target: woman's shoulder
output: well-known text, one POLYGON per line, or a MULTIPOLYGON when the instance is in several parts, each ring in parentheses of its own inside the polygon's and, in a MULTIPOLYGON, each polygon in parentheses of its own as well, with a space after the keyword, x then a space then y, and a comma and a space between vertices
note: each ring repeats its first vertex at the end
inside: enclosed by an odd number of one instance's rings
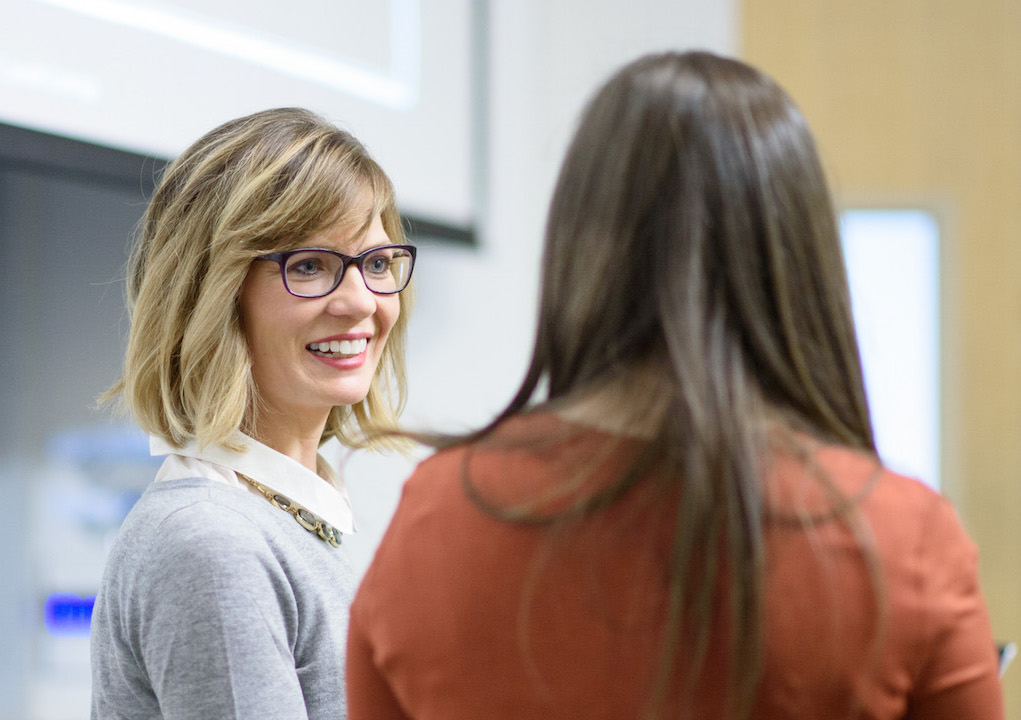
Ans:
POLYGON ((537 412, 511 417, 482 439, 459 444, 440 450, 420 463, 405 485, 404 500, 409 501, 461 505, 477 492, 496 503, 509 504, 528 501, 549 490, 551 486, 579 476, 597 478, 624 467, 638 441, 628 437, 618 437, 601 430, 568 422, 551 413, 537 412))
POLYGON ((267 511, 276 510, 250 492, 202 477, 154 482, 148 487, 125 518, 110 553, 109 563, 126 569, 133 567, 144 574, 157 567, 208 568, 220 567, 225 563, 238 563, 240 555, 251 557, 259 555, 279 554, 269 537, 274 531, 273 517, 267 511))
POLYGON ((914 519, 921 523, 952 519, 956 520, 956 512, 950 500, 936 489, 920 478, 902 473, 884 464, 881 458, 848 448, 830 447, 819 452, 819 460, 822 467, 836 479, 846 493, 861 497, 861 504, 867 513, 888 516, 891 521, 902 522, 914 519))
POLYGON ((258 498, 249 492, 212 479, 197 477, 153 482, 144 491, 125 519, 124 527, 130 529, 136 525, 143 525, 153 530, 164 529, 171 525, 179 527, 195 526, 214 530, 226 525, 243 526, 252 524, 252 515, 257 513, 259 507, 258 498))
POLYGON ((911 509, 910 515, 917 515, 920 510, 947 505, 948 501, 938 492, 920 479, 903 474, 885 465, 880 457, 872 453, 840 445, 822 443, 810 439, 803 444, 797 444, 774 452, 765 481, 766 498, 778 497, 783 502, 790 502, 795 498, 811 505, 818 504, 830 505, 834 497, 846 498, 866 508, 871 505, 892 510, 894 507, 911 509))
POLYGON ((896 471, 886 466, 875 456, 845 448, 827 448, 818 454, 819 465, 835 481, 842 494, 865 520, 881 554, 913 576, 948 562, 960 568, 974 565, 977 551, 952 501, 936 489, 919 479, 896 471))

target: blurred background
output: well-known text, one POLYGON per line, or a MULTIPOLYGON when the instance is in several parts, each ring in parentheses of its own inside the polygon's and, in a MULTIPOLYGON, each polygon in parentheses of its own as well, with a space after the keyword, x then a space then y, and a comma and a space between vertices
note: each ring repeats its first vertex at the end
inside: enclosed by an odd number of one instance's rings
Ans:
MULTIPOLYGON (((998 639, 1021 639, 1021 481, 1021 242, 1021 0, 771 0, 292 0, 285 4, 208 0, 3 0, 0 49, 0 369, 0 720, 77 720, 89 716, 88 620, 107 549, 125 513, 156 470, 143 436, 127 419, 95 408, 95 398, 117 378, 126 328, 122 277, 129 241, 160 166, 201 134, 229 118, 272 106, 305 105, 355 132, 390 174, 420 253, 409 347, 409 425, 461 431, 484 421, 511 397, 531 350, 543 216, 561 156, 585 98, 618 66, 649 50, 703 48, 744 58, 774 76, 799 103, 814 128, 837 201, 880 450, 888 464, 948 494, 980 548, 982 579, 998 639)), ((367 565, 415 459, 352 453, 332 444, 325 450, 344 468, 361 530, 348 544, 360 569, 367 565)), ((1021 720, 1021 670, 1004 674, 1009 718, 1021 720)))

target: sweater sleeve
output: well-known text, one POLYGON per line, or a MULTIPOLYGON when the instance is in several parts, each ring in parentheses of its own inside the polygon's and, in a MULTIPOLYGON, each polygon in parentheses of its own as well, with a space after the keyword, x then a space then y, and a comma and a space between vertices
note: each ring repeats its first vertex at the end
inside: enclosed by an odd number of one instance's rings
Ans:
POLYGON ((137 600, 126 613, 138 629, 135 651, 157 699, 162 717, 168 720, 203 718, 255 718, 306 719, 307 714, 294 660, 297 614, 294 598, 282 569, 262 536, 247 518, 229 509, 209 503, 198 503, 171 514, 154 532, 157 538, 134 595, 137 600))
POLYGON ((966 533, 949 502, 940 498, 930 514, 918 554, 922 593, 922 607, 926 608, 923 635, 924 659, 910 704, 909 718, 916 720, 1001 720, 1004 716, 1002 689, 999 678, 996 651, 985 604, 979 587, 977 549, 966 533))

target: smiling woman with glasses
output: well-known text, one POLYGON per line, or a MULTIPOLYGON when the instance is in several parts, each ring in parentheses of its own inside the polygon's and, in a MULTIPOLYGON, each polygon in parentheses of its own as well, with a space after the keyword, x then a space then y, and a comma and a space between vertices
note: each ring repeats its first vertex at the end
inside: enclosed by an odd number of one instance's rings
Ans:
POLYGON ((370 432, 394 427, 404 396, 403 350, 416 248, 405 243, 391 181, 355 138, 303 109, 277 109, 243 117, 210 131, 168 166, 146 212, 132 256, 128 284, 131 326, 122 377, 108 395, 120 395, 141 427, 150 434, 152 454, 165 457, 154 481, 129 513, 111 551, 94 610, 92 632, 93 718, 345 718, 344 642, 355 577, 343 538, 356 529, 344 483, 317 452, 321 443, 333 437, 350 446, 368 445, 370 432))

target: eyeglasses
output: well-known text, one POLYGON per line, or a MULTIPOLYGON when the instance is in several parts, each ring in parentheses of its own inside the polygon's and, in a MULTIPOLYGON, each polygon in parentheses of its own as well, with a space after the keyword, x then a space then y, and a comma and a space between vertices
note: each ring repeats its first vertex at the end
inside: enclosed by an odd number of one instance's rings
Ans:
POLYGON ((292 295, 302 298, 319 298, 332 293, 340 284, 348 267, 353 264, 359 269, 368 290, 376 294, 385 295, 398 293, 407 287, 411 277, 416 256, 416 247, 408 245, 388 245, 372 248, 354 257, 331 250, 316 248, 305 248, 256 256, 255 260, 266 260, 278 263, 285 288, 292 295))

